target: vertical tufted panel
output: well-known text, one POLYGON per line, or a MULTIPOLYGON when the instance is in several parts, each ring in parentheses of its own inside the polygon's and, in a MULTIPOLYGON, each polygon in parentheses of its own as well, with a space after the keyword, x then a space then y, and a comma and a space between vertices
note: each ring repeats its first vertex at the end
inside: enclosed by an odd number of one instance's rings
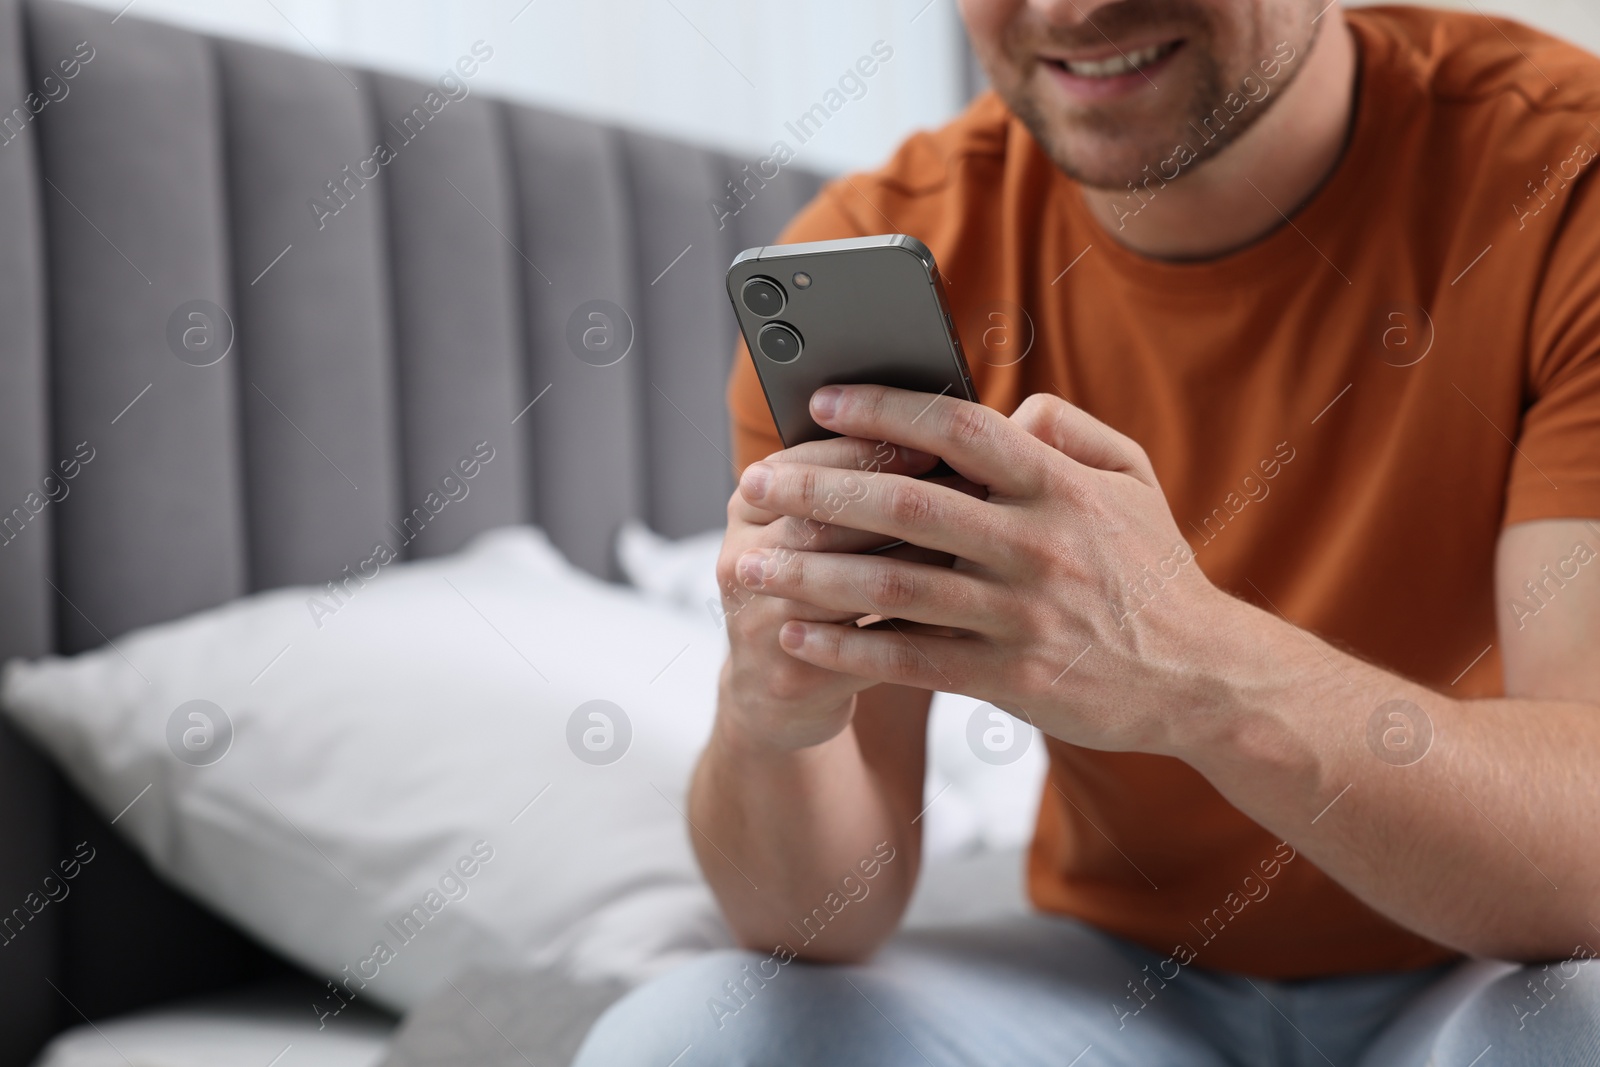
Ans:
POLYGON ((471 96, 452 101, 433 86, 379 75, 373 79, 379 122, 374 140, 396 141, 398 120, 412 113, 430 94, 439 111, 381 172, 387 197, 391 282, 393 290, 403 466, 401 523, 411 557, 452 552, 483 529, 526 521, 530 516, 524 435, 527 418, 512 422, 526 401, 516 401, 524 392, 519 254, 512 244, 517 227, 499 107, 471 96), (470 481, 461 477, 456 465, 481 441, 493 448, 493 459, 470 481))
MULTIPOLYGON (((58 483, 40 484, 50 468, 42 234, 39 219, 36 133, 13 116, 12 107, 27 109, 26 95, 34 81, 26 59, 20 12, 16 0, 0 0, 0 117, 13 120, 0 133, 0 281, 0 453, 0 657, 43 654, 53 646, 53 594, 48 585, 54 504, 40 503, 61 492, 58 483)), ((55 802, 53 781, 38 754, 8 727, 0 723, 0 812, 7 815, 0 855, 0 918, 27 895, 54 861, 55 802)), ((43 977, 57 978, 58 916, 43 911, 0 950, 0 1065, 20 1067, 28 1051, 52 1031, 57 1007, 43 977)))
POLYGON ((734 252, 730 229, 719 230, 707 202, 724 180, 724 165, 714 153, 640 133, 627 134, 637 258, 634 267, 640 288, 640 318, 648 386, 645 396, 650 449, 647 466, 649 524, 667 536, 683 536, 720 525, 733 483, 724 387, 736 333, 720 279, 734 252))
POLYGON ((605 126, 527 108, 509 107, 505 110, 519 214, 529 373, 527 391, 517 407, 539 398, 522 416, 532 440, 535 519, 574 562, 595 574, 616 576, 611 542, 622 518, 643 514, 646 451, 641 396, 645 350, 638 337, 640 313, 635 289, 627 175, 617 133, 605 126), (582 361, 568 343, 567 325, 587 302, 605 300, 623 309, 626 318, 606 325, 584 317, 579 332, 593 323, 601 329, 634 331, 633 348, 614 363, 599 365, 614 357, 602 351, 582 361))
POLYGON ((252 588, 321 582, 370 556, 374 543, 398 539, 388 524, 399 519, 400 456, 396 408, 384 181, 362 179, 355 169, 373 153, 375 103, 372 83, 362 74, 337 70, 323 61, 241 44, 218 45, 223 76, 240 359, 239 406, 243 419, 252 588), (321 200, 329 214, 313 212, 312 199, 321 200))
POLYGON ((23 48, 20 14, 15 0, 0 0, 0 107, 7 124, 0 132, 0 305, 0 459, 0 650, 7 654, 38 654, 51 648, 52 595, 46 582, 53 513, 49 498, 63 490, 54 483, 48 488, 41 481, 51 471, 45 350, 45 312, 35 133, 32 124, 18 122, 10 108, 23 108, 31 80, 23 48))
MULTIPOLYGON (((482 528, 536 520, 579 566, 615 578, 612 538, 623 517, 643 516, 667 534, 719 526, 730 485, 723 389, 734 332, 721 277, 735 250, 767 241, 818 186, 815 176, 790 168, 722 226, 709 206, 742 161, 591 122, 470 97, 415 117, 431 86, 202 36, 52 0, 0 0, 0 119, 64 59, 94 52, 59 97, 14 123, 0 154, 0 507, 10 509, 83 442, 95 458, 79 466, 65 498, 28 517, 0 546, 0 655, 81 650, 127 630, 222 603, 252 589, 326 580, 366 558, 375 542, 401 543, 399 525, 479 439, 493 444, 496 459, 405 548, 412 557, 449 552, 482 528), (168 339, 174 311, 199 299, 225 308, 236 335, 227 357, 209 366, 168 339), (628 351, 585 348, 582 335, 606 338, 632 337, 628 351), (363 169, 381 139, 394 159, 363 169)), ((58 808, 56 782, 28 748, 0 729, 0 893, 14 903, 78 840, 104 842, 104 859, 0 954, 0 1067, 26 1062, 43 1033, 77 1019, 41 979, 49 976, 93 1017, 271 972, 282 965, 157 881, 140 858, 79 799, 58 808)))
MULTIPOLYGON (((179 359, 169 344, 168 321, 181 305, 199 298, 226 307, 231 287, 218 90, 209 42, 196 35, 65 5, 31 4, 27 10, 33 68, 57 68, 69 56, 81 63, 67 93, 38 115, 40 190, 47 240, 52 429, 48 460, 80 462, 68 497, 53 507, 59 648, 69 652, 97 645, 130 629, 214 605, 246 591, 234 356, 204 368, 179 359)), ((72 951, 95 928, 126 929, 150 936, 149 920, 173 894, 137 866, 94 868, 53 911, 61 928, 60 999, 83 1005, 124 1004, 184 986, 192 972, 211 963, 203 948, 169 930, 157 963, 131 938, 101 960, 72 951)), ((51 850, 50 863, 71 854, 75 841, 101 841, 113 832, 69 824, 51 850)))
POLYGON ((100 13, 66 5, 33 4, 30 9, 33 66, 51 68, 83 47, 94 50, 64 99, 45 108, 36 120, 48 245, 54 423, 50 460, 93 455, 56 511, 61 646, 70 652, 96 645, 131 628, 203 608, 245 591, 233 393, 235 360, 200 369, 178 360, 167 344, 167 318, 181 303, 198 298, 228 304, 229 273, 216 85, 208 43, 194 35, 128 19, 113 25, 100 13))

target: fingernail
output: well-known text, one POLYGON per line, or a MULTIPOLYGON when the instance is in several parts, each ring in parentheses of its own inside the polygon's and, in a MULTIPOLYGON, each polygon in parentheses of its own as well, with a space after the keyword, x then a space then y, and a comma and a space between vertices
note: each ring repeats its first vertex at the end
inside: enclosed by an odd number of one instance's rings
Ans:
POLYGON ((814 416, 819 419, 831 419, 836 412, 843 390, 837 386, 826 386, 816 391, 811 400, 811 409, 814 416))
POLYGON ((782 627, 779 634, 781 646, 788 650, 797 650, 802 647, 805 641, 805 627, 801 623, 791 620, 782 627))
POLYGON ((741 480, 741 490, 747 498, 759 498, 764 495, 771 482, 772 474, 771 468, 766 464, 758 462, 751 465, 745 470, 741 480))
POLYGON ((769 554, 763 550, 752 550, 743 554, 739 559, 737 568, 740 577, 746 586, 758 589, 764 586, 769 554))

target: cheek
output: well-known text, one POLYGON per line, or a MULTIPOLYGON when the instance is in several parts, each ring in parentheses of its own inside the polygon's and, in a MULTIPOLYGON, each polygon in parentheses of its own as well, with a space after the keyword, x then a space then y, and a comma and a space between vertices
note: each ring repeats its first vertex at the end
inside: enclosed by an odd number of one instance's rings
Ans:
POLYGON ((996 55, 1001 53, 1008 26, 1020 16, 1027 4, 1024 0, 958 0, 958 6, 974 50, 988 65, 996 55))

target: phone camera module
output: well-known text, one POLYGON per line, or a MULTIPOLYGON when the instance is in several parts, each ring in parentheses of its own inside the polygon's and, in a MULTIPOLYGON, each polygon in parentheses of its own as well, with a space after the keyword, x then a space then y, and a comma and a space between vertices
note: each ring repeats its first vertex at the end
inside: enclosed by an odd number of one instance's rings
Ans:
POLYGON ((763 355, 773 362, 784 364, 791 363, 800 356, 803 346, 800 334, 791 326, 782 322, 771 322, 762 327, 757 338, 758 346, 763 355))
POLYGON ((742 289, 742 301, 749 311, 760 317, 769 318, 779 314, 783 309, 786 302, 784 290, 779 283, 772 279, 764 277, 753 277, 746 281, 742 289))

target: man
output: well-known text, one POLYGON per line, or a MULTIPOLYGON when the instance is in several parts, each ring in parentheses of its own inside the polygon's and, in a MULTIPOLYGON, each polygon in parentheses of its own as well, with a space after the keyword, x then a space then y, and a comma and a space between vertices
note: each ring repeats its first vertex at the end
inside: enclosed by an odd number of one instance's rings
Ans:
POLYGON ((637 990, 595 1027, 582 1064, 1186 1064, 1600 1064, 1600 806, 1600 271, 1600 59, 1504 20, 1400 7, 1343 13, 1325 0, 962 0, 970 36, 995 88, 946 129, 912 138, 882 171, 831 184, 786 232, 794 242, 898 230, 919 236, 938 257, 983 405, 868 387, 819 391, 812 413, 843 437, 782 452, 744 352, 729 384, 741 478, 720 563, 731 643, 714 734, 693 785, 690 817, 702 865, 745 951, 717 954, 637 990), (1027 872, 1036 917, 1002 926, 891 938, 918 875, 926 712, 933 689, 972 695, 1029 720, 1048 736, 1051 765, 1027 872), (954 486, 917 480, 937 455, 963 477, 954 486), (901 559, 861 551, 902 538, 901 559))

